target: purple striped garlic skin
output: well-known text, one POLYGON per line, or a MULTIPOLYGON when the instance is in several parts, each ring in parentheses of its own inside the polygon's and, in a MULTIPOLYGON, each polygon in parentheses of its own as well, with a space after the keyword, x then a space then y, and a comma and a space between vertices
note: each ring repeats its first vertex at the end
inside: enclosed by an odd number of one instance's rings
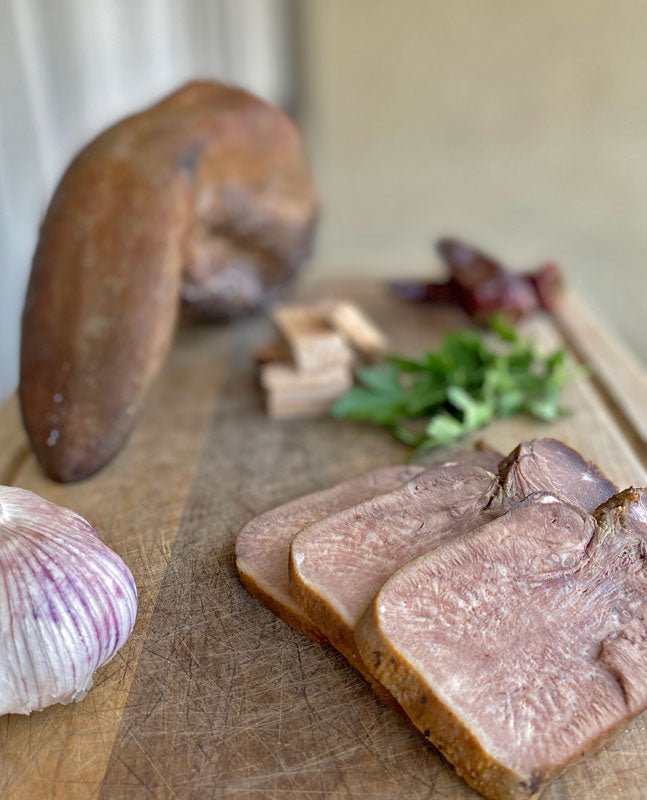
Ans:
POLYGON ((56 505, 27 490, 0 486, 0 715, 10 713, 27 714, 55 703, 66 703, 82 699, 91 687, 93 673, 115 655, 131 634, 137 614, 137 591, 132 574, 124 562, 101 541, 89 523, 73 511, 56 505))

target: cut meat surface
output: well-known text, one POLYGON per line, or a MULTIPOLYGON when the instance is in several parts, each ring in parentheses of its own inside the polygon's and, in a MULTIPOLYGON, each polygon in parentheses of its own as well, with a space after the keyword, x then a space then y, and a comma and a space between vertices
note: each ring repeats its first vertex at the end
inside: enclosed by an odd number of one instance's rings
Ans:
POLYGON ((299 605, 332 644, 341 652, 368 678, 368 673, 355 651, 353 628, 368 603, 390 575, 403 564, 438 544, 449 530, 455 534, 471 530, 476 516, 483 513, 487 519, 497 513, 494 509, 484 511, 498 485, 495 472, 501 456, 491 451, 477 451, 458 460, 433 465, 400 488, 329 516, 303 529, 292 541, 290 560, 290 582, 292 593, 299 605))
POLYGON ((295 535, 304 527, 333 513, 400 486, 423 471, 423 467, 418 465, 399 465, 381 468, 340 483, 330 488, 301 497, 264 513, 249 522, 236 538, 236 563, 242 582, 249 591, 289 624, 311 637, 321 641, 325 638, 311 622, 305 613, 295 602, 290 592, 288 574, 289 547, 295 535))
POLYGON ((468 783, 491 800, 538 797, 549 780, 585 752, 593 748, 647 706, 647 489, 630 489, 610 499, 593 516, 546 493, 535 494, 467 536, 457 538, 405 566, 386 583, 364 615, 356 631, 359 653, 417 726, 455 766, 468 783))
POLYGON ((290 576, 292 593, 307 615, 334 645, 366 676, 371 671, 358 655, 354 637, 354 627, 376 593, 393 573, 409 561, 455 537, 460 536, 496 517, 532 492, 548 488, 566 500, 582 504, 590 511, 617 490, 604 476, 584 461, 574 450, 553 438, 524 443, 502 462, 500 476, 495 475, 500 466, 493 453, 474 454, 471 461, 435 465, 401 488, 330 516, 306 528, 295 537, 291 547, 290 576), (583 482, 582 474, 591 476, 583 482))
POLYGON ((538 490, 549 492, 590 512, 594 510, 619 490, 604 476, 597 466, 585 461, 577 452, 558 440, 546 438, 521 443, 500 466, 500 474, 503 491, 511 497, 524 497, 538 490))

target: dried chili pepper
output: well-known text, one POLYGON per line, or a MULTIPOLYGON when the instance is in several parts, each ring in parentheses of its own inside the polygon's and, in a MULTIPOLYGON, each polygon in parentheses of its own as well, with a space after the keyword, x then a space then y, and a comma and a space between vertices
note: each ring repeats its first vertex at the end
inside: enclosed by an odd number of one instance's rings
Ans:
POLYGON ((437 242, 437 251, 448 267, 450 277, 444 282, 395 281, 390 284, 391 291, 402 300, 414 302, 449 303, 458 305, 474 318, 484 320, 496 313, 502 313, 513 319, 526 316, 540 309, 552 310, 557 300, 562 282, 560 268, 552 262, 541 265, 537 270, 527 273, 514 272, 492 257, 459 240, 444 237, 437 242))

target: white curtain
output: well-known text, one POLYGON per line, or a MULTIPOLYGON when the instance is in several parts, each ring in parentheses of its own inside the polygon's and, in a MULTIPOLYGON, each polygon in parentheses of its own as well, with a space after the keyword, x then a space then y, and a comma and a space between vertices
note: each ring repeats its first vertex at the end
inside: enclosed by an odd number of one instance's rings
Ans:
POLYGON ((292 90, 288 0, 0 0, 0 401, 17 386, 20 317, 38 225, 54 187, 70 158, 86 141, 111 122, 147 104, 191 77, 214 77, 241 85, 282 106, 290 105, 292 90))

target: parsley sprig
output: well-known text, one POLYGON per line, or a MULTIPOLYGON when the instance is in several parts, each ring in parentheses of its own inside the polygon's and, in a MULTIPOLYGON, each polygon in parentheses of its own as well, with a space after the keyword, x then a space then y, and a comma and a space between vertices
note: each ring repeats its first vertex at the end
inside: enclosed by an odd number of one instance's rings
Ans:
POLYGON ((470 330, 446 336, 440 350, 425 353, 419 360, 392 355, 380 366, 363 368, 358 374, 359 384, 337 401, 332 410, 333 416, 369 422, 386 428, 405 444, 424 450, 451 443, 486 425, 495 418, 526 413, 549 423, 567 412, 558 404, 562 386, 583 372, 571 365, 564 350, 560 348, 545 356, 540 354, 534 342, 520 338, 514 329, 498 318, 490 322, 491 336, 470 330), (411 420, 427 419, 422 429, 411 420))

